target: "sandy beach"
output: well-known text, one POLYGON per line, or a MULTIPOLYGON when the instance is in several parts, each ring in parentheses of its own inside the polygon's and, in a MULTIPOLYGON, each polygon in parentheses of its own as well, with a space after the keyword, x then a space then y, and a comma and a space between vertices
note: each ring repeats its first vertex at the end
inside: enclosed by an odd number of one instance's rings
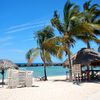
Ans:
POLYGON ((74 85, 73 83, 65 81, 66 76, 56 76, 54 77, 48 77, 48 81, 36 81, 36 79, 33 79, 33 87, 18 88, 12 89, 8 89, 7 90, 6 85, 3 89, 0 85, 0 100, 99 100, 100 96, 100 82, 98 83, 92 83, 86 82, 79 85, 74 85))

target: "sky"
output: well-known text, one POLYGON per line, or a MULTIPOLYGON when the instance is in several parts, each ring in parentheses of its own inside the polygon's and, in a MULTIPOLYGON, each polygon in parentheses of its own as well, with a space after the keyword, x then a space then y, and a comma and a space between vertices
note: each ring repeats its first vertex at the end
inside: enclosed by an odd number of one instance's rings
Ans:
MULTIPOLYGON (((25 63, 27 62, 25 56, 25 55, 29 49, 37 47, 36 40, 34 37, 35 32, 43 28, 44 26, 49 25, 50 25, 50 20, 53 16, 53 14, 54 10, 58 10, 60 16, 62 17, 63 15, 63 9, 64 5, 67 0, 0 0, 0 59, 7 59, 11 60, 16 63, 25 63)), ((78 41, 75 46, 71 51, 74 53, 81 49, 79 48, 86 47, 86 45, 80 41, 78 41)), ((80 5, 82 8, 82 4, 88 0, 70 0, 76 4, 80 5)), ((65 55, 64 57, 61 61, 56 58, 52 57, 53 61, 56 62, 61 62, 65 60, 66 59, 65 55)), ((34 63, 40 63, 42 62, 39 56, 34 61, 34 63)), ((92 3, 96 3, 100 4, 100 1, 98 0, 92 0, 92 3)), ((92 47, 96 49, 97 49, 97 45, 94 43, 92 43, 92 47)), ((59 32, 55 31, 56 34, 59 34, 57 33, 59 32)), ((80 9, 82 9, 81 7, 80 9)), ((100 37, 99 38, 100 40, 100 37)))

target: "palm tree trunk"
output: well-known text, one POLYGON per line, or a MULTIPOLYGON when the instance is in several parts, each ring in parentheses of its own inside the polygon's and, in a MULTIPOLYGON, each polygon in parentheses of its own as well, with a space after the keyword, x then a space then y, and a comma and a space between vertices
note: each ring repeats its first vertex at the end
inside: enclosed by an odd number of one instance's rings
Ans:
POLYGON ((91 49, 89 48, 91 48, 90 45, 89 40, 87 43, 87 48, 91 49))
POLYGON ((47 80, 47 76, 46 67, 46 63, 44 53, 43 51, 42 53, 40 53, 42 61, 43 61, 44 65, 44 80, 46 81, 47 80))
POLYGON ((72 81, 72 72, 71 59, 70 54, 68 54, 69 66, 69 81, 72 81))
MULTIPOLYGON (((70 52, 66 52, 66 56, 68 54, 69 67, 69 80, 71 83, 72 79, 72 70, 71 57, 70 52)), ((69 49, 69 51, 70 51, 70 44, 67 44, 67 46, 69 49)))
POLYGON ((46 67, 44 64, 44 74, 45 80, 44 78, 45 81, 49 79, 47 79, 47 74, 46 67))
MULTIPOLYGON (((90 76, 89 71, 89 69, 90 71, 89 66, 87 66, 87 80, 89 81, 90 80, 90 76)), ((90 49, 91 48, 90 45, 89 40, 87 43, 87 48, 90 49)))
POLYGON ((45 80, 44 78, 45 82, 47 79, 47 75, 46 68, 46 64, 44 62, 44 74, 45 80))

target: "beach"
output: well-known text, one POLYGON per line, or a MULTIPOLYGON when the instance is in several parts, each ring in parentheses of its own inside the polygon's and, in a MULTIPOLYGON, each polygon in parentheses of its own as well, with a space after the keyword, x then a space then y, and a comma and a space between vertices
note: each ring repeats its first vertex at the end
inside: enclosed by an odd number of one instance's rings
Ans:
POLYGON ((81 83, 80 85, 73 84, 72 82, 69 82, 65 80, 66 78, 66 76, 51 76, 53 77, 48 77, 48 81, 40 81, 36 79, 33 79, 33 86, 31 87, 16 88, 12 89, 9 89, 5 86, 3 89, 0 85, 0 100, 98 100, 100 97, 100 82, 96 83, 90 82, 81 83))

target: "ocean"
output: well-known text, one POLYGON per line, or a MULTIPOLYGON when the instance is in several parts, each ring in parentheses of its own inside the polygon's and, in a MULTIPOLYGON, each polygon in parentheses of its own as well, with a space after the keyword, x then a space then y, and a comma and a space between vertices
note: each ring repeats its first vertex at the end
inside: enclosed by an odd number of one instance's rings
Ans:
MULTIPOLYGON (((47 66, 47 76, 55 76, 64 75, 68 74, 69 71, 68 68, 64 68, 63 66, 47 66)), ((19 67, 19 70, 29 71, 33 71, 33 77, 43 77, 44 75, 44 67, 43 66, 31 67, 30 66, 28 67, 22 66, 24 67, 19 67)), ((95 70, 100 70, 100 67, 96 67, 96 68, 93 69, 95 70)), ((5 80, 7 77, 7 71, 5 71, 5 80)), ((0 78, 1 80, 2 76, 0 73, 0 78)), ((86 70, 85 66, 83 70, 86 70)))
MULTIPOLYGON (((47 76, 53 76, 66 75, 66 71, 68 74, 68 68, 63 68, 63 66, 47 66, 47 76)), ((28 66, 30 67, 19 67, 19 70, 22 70, 27 71, 25 70, 29 71, 33 71, 33 77, 43 77, 44 75, 44 70, 43 66, 32 67, 28 66)), ((5 78, 7 78, 7 71, 5 71, 5 78)), ((2 76, 1 75, 0 73, 0 80, 2 76)))

